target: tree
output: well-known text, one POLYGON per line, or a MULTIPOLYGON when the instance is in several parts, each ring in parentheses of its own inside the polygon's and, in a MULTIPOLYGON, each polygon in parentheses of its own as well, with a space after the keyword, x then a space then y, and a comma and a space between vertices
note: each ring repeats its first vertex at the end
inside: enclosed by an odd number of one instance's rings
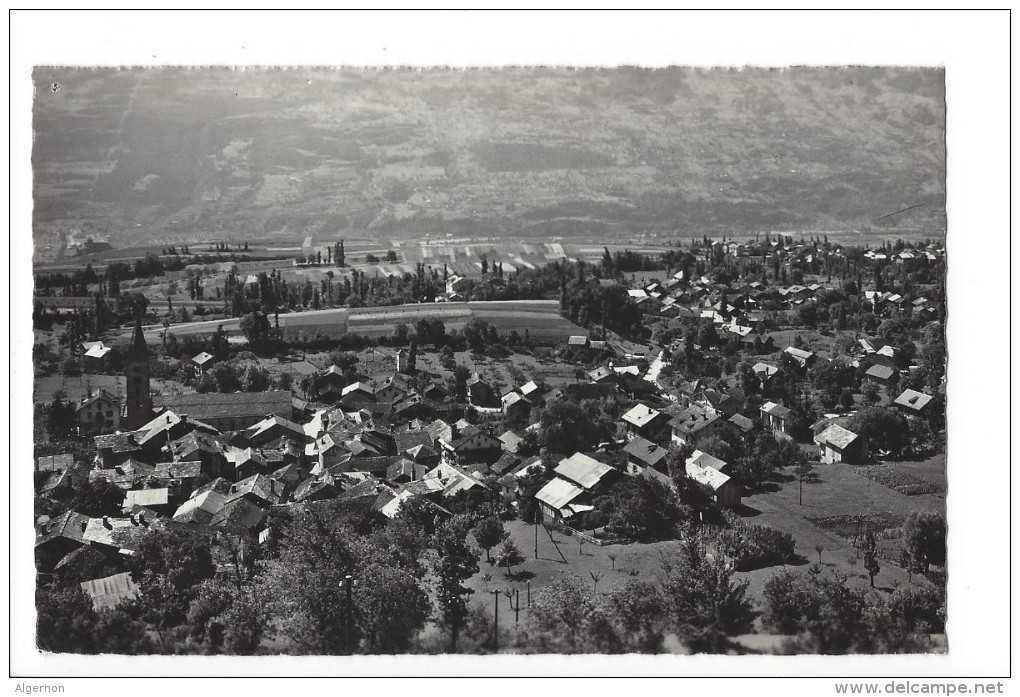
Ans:
POLYGON ((106 516, 116 516, 120 514, 125 496, 125 492, 105 479, 99 479, 95 481, 84 480, 79 486, 75 487, 75 494, 71 504, 71 510, 95 518, 106 516))
POLYGON ((497 545, 504 541, 510 534, 505 530, 502 520, 496 514, 490 514, 481 519, 473 529, 472 533, 479 546, 485 550, 487 561, 491 561, 490 550, 497 545))
POLYGON ((864 634, 865 600, 863 590, 846 586, 846 577, 836 571, 832 577, 810 574, 796 574, 790 571, 782 571, 767 581, 764 586, 762 623, 766 629, 775 633, 800 635, 799 644, 805 652, 828 654, 843 654, 851 650, 864 634))
POLYGON ((803 484, 805 480, 810 480, 814 478, 814 464, 804 457, 794 465, 794 471, 799 483, 799 505, 803 505, 803 484))
POLYGON ((415 555, 398 555, 391 546, 384 546, 352 530, 334 501, 286 514, 278 526, 278 553, 266 562, 257 582, 259 597, 266 598, 271 610, 271 633, 285 636, 297 652, 320 655, 364 652, 392 652, 405 650, 428 618, 429 600, 418 581, 420 569, 413 567, 415 555), (348 573, 355 578, 353 607, 348 608, 344 582, 348 573), (347 623, 348 609, 353 622, 347 623))
POLYGON ((450 653, 456 652, 459 634, 468 617, 467 598, 474 592, 463 584, 479 570, 478 563, 478 553, 467 544, 467 534, 470 528, 470 520, 465 514, 456 515, 440 524, 433 536, 433 542, 436 552, 434 571, 437 579, 436 586, 437 600, 441 614, 441 623, 450 631, 450 653))
POLYGON ((667 612, 672 628, 696 651, 720 652, 726 648, 728 637, 749 631, 755 615, 747 595, 747 581, 736 582, 732 579, 733 568, 723 560, 709 556, 705 551, 703 541, 695 534, 690 534, 682 542, 679 552, 664 560, 663 592, 667 602, 667 612))
POLYGON ((507 568, 507 576, 512 577, 512 567, 521 564, 525 561, 525 557, 516 543, 512 538, 507 538, 503 542, 498 551, 496 561, 498 565, 507 568))
POLYGON ((97 653, 97 643, 99 639, 94 631, 99 618, 93 607, 92 601, 77 584, 60 588, 56 588, 39 583, 36 588, 36 608, 37 612, 36 641, 39 649, 59 653, 97 653))
POLYGON ((917 511, 911 514, 904 524, 903 535, 905 548, 909 555, 914 560, 927 572, 932 564, 943 566, 946 560, 946 523, 942 515, 932 512, 917 511))
POLYGON ((878 560, 876 536, 870 524, 859 541, 859 545, 863 553, 863 560, 865 569, 869 575, 871 588, 875 587, 874 580, 875 576, 880 572, 880 566, 878 560))
POLYGON ((592 414, 573 402, 566 400, 559 400, 547 406, 543 411, 540 418, 541 434, 543 445, 551 451, 565 454, 589 449, 599 442, 601 435, 592 414))
POLYGON ((162 630, 176 626, 185 621, 189 606, 197 593, 199 584, 212 577, 215 570, 208 538, 179 531, 156 530, 143 538, 132 560, 131 578, 139 585, 141 593, 139 603, 141 619, 156 626, 162 638, 162 630))
POLYGON ((892 408, 882 407, 868 407, 858 411, 851 422, 850 429, 864 438, 873 447, 890 452, 894 457, 900 454, 910 445, 910 427, 905 417, 898 411, 892 408))

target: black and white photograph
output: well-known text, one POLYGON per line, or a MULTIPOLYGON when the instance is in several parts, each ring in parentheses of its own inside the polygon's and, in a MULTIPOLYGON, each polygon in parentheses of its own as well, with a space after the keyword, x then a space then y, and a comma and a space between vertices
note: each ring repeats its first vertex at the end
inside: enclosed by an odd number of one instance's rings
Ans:
POLYGON ((130 674, 147 660, 204 660, 189 676, 244 672, 239 658, 335 657, 333 665, 401 656, 427 675, 431 661, 514 659, 513 675, 552 656, 631 657, 659 673, 708 676, 696 661, 708 658, 721 678, 753 660, 794 678, 798 661, 825 660, 835 676, 869 656, 912 658, 936 667, 969 641, 955 630, 975 618, 949 598, 955 580, 976 562, 947 544, 988 507, 986 488, 1009 494, 1008 425, 954 383, 948 359, 995 364, 1001 385, 1009 376, 1008 291, 976 296, 993 319, 973 355, 946 328, 969 310, 949 300, 962 275, 953 257, 967 244, 1007 256, 1008 240, 954 225, 947 197, 954 156, 947 130, 951 65, 900 61, 523 63, 245 62, 243 51, 235 64, 32 62, 30 70, 28 211, 10 233, 24 249, 10 261, 27 285, 12 303, 11 343, 27 358, 9 408, 25 425, 9 465, 31 489, 12 487, 12 530, 32 530, 21 565, 32 622, 21 639, 59 674, 61 661, 110 660, 130 674), (957 448, 973 436, 946 416, 964 403, 994 461, 957 448))

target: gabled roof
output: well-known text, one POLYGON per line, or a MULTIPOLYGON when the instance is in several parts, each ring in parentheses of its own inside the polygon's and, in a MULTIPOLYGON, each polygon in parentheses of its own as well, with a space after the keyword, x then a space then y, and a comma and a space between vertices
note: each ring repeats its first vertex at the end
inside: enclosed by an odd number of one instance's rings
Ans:
POLYGON ((624 451, 633 458, 646 466, 656 466, 665 459, 667 452, 664 448, 641 437, 637 437, 632 440, 624 447, 624 451))
POLYGON ((750 419, 740 414, 736 414, 727 419, 742 431, 748 432, 754 428, 754 422, 750 419))
POLYGON ((571 503, 575 498, 584 493, 583 489, 566 480, 558 477, 554 478, 535 494, 535 498, 541 502, 544 503, 557 510, 563 509, 571 503))
POLYGON ((555 473, 561 477, 577 484, 585 489, 591 489, 596 486, 605 475, 613 471, 613 468, 583 453, 576 453, 561 461, 555 469, 555 473))
POLYGON ((702 467, 689 460, 686 464, 687 476, 698 484, 716 491, 729 482, 731 478, 727 475, 711 467, 702 467))
POLYGON ((785 421, 791 417, 792 413, 790 409, 777 403, 771 401, 767 401, 761 406, 760 411, 785 421))
POLYGON ((524 439, 513 431, 509 430, 497 437, 502 443, 504 449, 512 453, 516 452, 524 439))
POLYGON ((715 470, 720 471, 727 466, 726 462, 709 454, 699 450, 695 450, 687 461, 701 467, 707 467, 715 470))

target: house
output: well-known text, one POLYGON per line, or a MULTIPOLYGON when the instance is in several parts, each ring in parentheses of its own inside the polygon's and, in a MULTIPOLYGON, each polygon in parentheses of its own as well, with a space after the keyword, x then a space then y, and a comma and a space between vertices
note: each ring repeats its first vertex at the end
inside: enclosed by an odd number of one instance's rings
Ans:
POLYGON ((477 408, 488 409, 500 408, 500 400, 491 386, 486 382, 476 373, 469 378, 466 383, 469 404, 477 408))
POLYGON ((668 423, 672 429, 671 441, 683 444, 688 444, 695 447, 702 438, 719 435, 725 432, 732 432, 735 427, 731 422, 711 408, 698 404, 693 404, 683 410, 668 423))
POLYGON ((634 437, 623 449, 628 459, 628 466, 627 473, 632 476, 638 475, 648 466, 665 472, 667 450, 652 442, 640 437, 634 437))
POLYGON ((519 392, 513 391, 506 394, 501 398, 502 404, 502 410, 505 416, 512 417, 523 418, 529 413, 531 405, 528 402, 519 392))
MULTIPOLYGON (((172 517, 174 521, 182 523, 193 523, 201 525, 206 525, 210 524, 214 515, 220 511, 226 503, 226 495, 215 489, 209 489, 204 491, 196 490, 190 498, 179 506, 172 517)), ((227 486, 229 491, 229 483, 227 486)))
POLYGON ((120 400, 103 389, 99 389, 79 402, 75 410, 79 434, 84 434, 113 431, 119 427, 121 422, 121 405, 120 400))
POLYGON ((274 414, 263 419, 245 430, 243 437, 247 443, 254 447, 260 446, 282 437, 292 442, 303 444, 309 440, 302 427, 290 420, 274 414))
POLYGON ((903 412, 908 415, 919 416, 925 414, 927 406, 932 401, 932 396, 910 389, 905 389, 893 402, 894 406, 903 412))
POLYGON ((517 453, 520 446, 523 442, 524 438, 511 430, 508 430, 497 438, 502 442, 502 446, 505 451, 511 453, 517 453))
POLYGON ((73 511, 68 511, 54 519, 45 520, 37 526, 35 546, 36 565, 39 570, 46 571, 53 568, 59 560, 69 553, 81 547, 84 543, 82 537, 87 527, 89 517, 73 511))
POLYGON ((754 422, 741 414, 735 414, 728 419, 728 420, 735 428, 739 433, 744 434, 750 433, 754 428, 754 422))
POLYGON ((191 362, 195 367, 197 376, 199 376, 212 366, 215 361, 215 357, 211 354, 207 352, 203 352, 191 358, 191 362))
POLYGON ((554 470, 556 476, 573 483, 588 492, 595 490, 614 479, 617 470, 583 453, 576 453, 562 460, 554 470))
POLYGON ((764 427, 775 434, 788 434, 792 425, 792 414, 791 410, 775 402, 767 401, 760 408, 761 419, 764 427))
POLYGON ((648 440, 655 442, 662 439, 668 423, 668 418, 665 414, 642 403, 638 403, 623 415, 622 419, 630 436, 640 436, 648 440))
POLYGON ((752 366, 752 371, 758 378, 763 389, 766 387, 779 372, 779 368, 775 366, 762 362, 758 362, 752 366))
POLYGON ((592 510, 591 497, 584 489, 567 480, 555 477, 536 493, 535 497, 538 501, 544 518, 551 520, 566 520, 577 514, 592 510))
POLYGON ((463 464, 478 462, 492 462, 499 458, 502 451, 502 442, 491 434, 465 422, 459 422, 450 427, 449 436, 437 439, 443 458, 452 463, 463 464))
POLYGON ((172 395, 153 395, 153 401, 156 406, 161 407, 178 414, 185 415, 222 431, 229 430, 243 430, 272 415, 288 419, 293 418, 293 400, 290 390, 279 390, 262 392, 215 393, 172 395))
POLYGON ((693 464, 699 467, 710 468, 725 474, 731 474, 731 467, 727 462, 713 456, 700 450, 695 450, 687 460, 687 464, 693 464))
MULTIPOLYGON (((685 468, 687 475, 702 492, 720 507, 735 509, 740 507, 742 494, 740 486, 733 478, 712 467, 704 467, 697 464, 693 457, 687 461, 685 468)), ((675 490, 675 484, 669 476, 653 468, 647 468, 642 471, 642 476, 675 490)))
POLYGON ((169 487, 160 488, 132 490, 126 492, 122 508, 126 512, 131 512, 136 505, 162 514, 169 514, 172 510, 169 487))
POLYGON ((889 385, 893 383, 893 376, 897 374, 895 370, 887 365, 875 364, 865 371, 863 376, 881 385, 889 385))
POLYGON ((108 356, 112 349, 104 344, 101 340, 96 342, 82 342, 84 368, 95 371, 105 369, 107 365, 108 356))
POLYGON ((814 441, 819 447, 819 455, 822 462, 827 463, 858 463, 864 460, 864 448, 863 439, 853 432, 837 424, 831 424, 823 431, 814 437, 814 441))
POLYGON ((817 354, 791 346, 784 349, 783 353, 791 358, 798 365, 803 368, 809 367, 817 361, 817 354))

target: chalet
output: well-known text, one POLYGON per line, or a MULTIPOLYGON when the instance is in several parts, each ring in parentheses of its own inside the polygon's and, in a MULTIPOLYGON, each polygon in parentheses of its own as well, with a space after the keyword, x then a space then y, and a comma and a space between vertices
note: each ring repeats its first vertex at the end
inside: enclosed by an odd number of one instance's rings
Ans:
POLYGON ((580 348, 586 348, 588 345, 588 337, 580 335, 575 335, 573 336, 569 336, 567 342, 567 347, 580 348))
POLYGON ((581 453, 577 453, 568 458, 562 460, 555 470, 556 476, 534 495, 538 500, 544 517, 551 520, 564 520, 594 509, 591 503, 592 491, 597 488, 616 471, 607 465, 581 453))
POLYGON ((836 424, 831 424, 823 431, 815 436, 814 440, 819 448, 819 455, 822 462, 829 463, 858 463, 864 460, 864 448, 863 439, 853 432, 836 424))
POLYGON ((667 450, 652 442, 640 437, 636 437, 627 443, 623 450, 628 459, 628 466, 627 473, 632 476, 639 475, 644 468, 651 467, 664 471, 666 466, 665 462, 667 450))
POLYGON ((695 450, 688 459, 687 463, 696 465, 697 467, 710 468, 725 474, 731 474, 732 469, 727 462, 713 456, 700 450, 695 450))
POLYGON ((741 414, 735 414, 726 420, 733 425, 737 432, 741 434, 747 434, 754 430, 754 422, 741 414))
POLYGON ((239 481, 231 485, 229 491, 225 494, 225 499, 228 504, 236 499, 243 498, 261 507, 265 508, 282 503, 284 496, 285 486, 283 482, 277 481, 267 476, 261 474, 257 474, 239 481))
POLYGON ((761 419, 764 427, 768 430, 775 434, 789 434, 792 424, 792 414, 791 410, 781 405, 774 402, 768 401, 763 404, 760 409, 761 419))
POLYGON ((52 569, 60 559, 69 553, 81 547, 84 543, 82 537, 85 531, 89 520, 88 516, 72 511, 67 512, 55 518, 48 520, 37 526, 35 546, 35 556, 38 569, 44 571, 52 569))
POLYGON ((784 349, 783 353, 788 356, 802 368, 809 367, 817 361, 817 356, 815 353, 791 346, 784 349))
POLYGON ((523 442, 524 438, 511 430, 508 430, 497 438, 502 442, 502 446, 505 451, 511 453, 517 453, 520 446, 523 442))
POLYGON ((197 489, 190 498, 179 506, 172 517, 175 522, 190 524, 209 525, 215 514, 219 512, 227 502, 225 494, 213 489, 203 491, 197 489))
POLYGON ((191 362, 194 366, 197 374, 199 376, 212 366, 215 361, 215 357, 211 354, 207 352, 202 352, 192 358, 191 362))
POLYGON ((721 415, 712 409, 698 404, 693 404, 683 410, 673 419, 669 423, 672 429, 672 441, 682 444, 688 444, 696 447, 700 439, 727 432, 732 432, 735 426, 721 415))
POLYGON ((101 340, 96 342, 82 342, 83 353, 82 354, 84 367, 89 370, 103 370, 107 367, 109 355, 112 349, 104 344, 101 340))
POLYGON ((526 399, 518 392, 512 391, 501 397, 503 414, 511 417, 516 416, 525 416, 530 410, 530 405, 526 399))
POLYGON ((77 405, 75 410, 79 434, 85 434, 99 432, 109 432, 119 427, 121 422, 121 401, 103 389, 99 389, 90 396, 80 401, 77 405))
POLYGON ((629 435, 635 437, 639 436, 654 442, 662 440, 667 432, 668 416, 639 402, 622 416, 622 420, 625 424, 629 435))
POLYGON ((864 377, 882 385, 889 385, 893 383, 893 378, 897 372, 891 367, 879 364, 874 364, 864 372, 864 377))
POLYGON ((271 415, 259 421, 244 431, 243 437, 250 446, 257 447, 283 437, 293 442, 303 444, 309 440, 301 426, 287 419, 277 415, 271 415))
POLYGON ((929 404, 932 400, 932 396, 910 389, 905 389, 893 402, 894 406, 907 415, 918 416, 925 414, 929 404))
POLYGON ((466 384, 469 403, 476 408, 491 409, 500 407, 500 400, 491 386, 486 382, 476 373, 469 378, 466 384))
POLYGON ((762 362, 758 362, 752 366, 752 371, 759 380, 760 384, 763 389, 772 381, 779 372, 779 368, 775 366, 762 362))
POLYGON ((497 438, 473 425, 464 423, 462 427, 459 423, 450 428, 449 437, 437 439, 443 458, 450 462, 464 464, 475 462, 488 462, 495 461, 502 452, 502 442, 497 438))

